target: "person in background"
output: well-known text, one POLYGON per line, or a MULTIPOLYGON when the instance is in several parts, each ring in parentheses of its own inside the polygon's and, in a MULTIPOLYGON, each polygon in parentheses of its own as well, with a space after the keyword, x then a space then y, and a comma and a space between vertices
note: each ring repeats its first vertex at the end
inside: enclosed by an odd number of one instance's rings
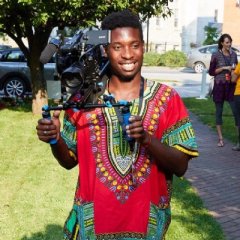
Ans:
POLYGON ((209 75, 214 76, 214 85, 212 93, 214 103, 215 103, 216 112, 215 117, 216 115, 216 127, 218 136, 218 140, 217 147, 223 147, 224 145, 222 130, 223 119, 222 118, 224 102, 227 101, 231 108, 233 115, 235 119, 235 124, 237 127, 237 121, 235 105, 233 99, 235 87, 235 83, 231 82, 231 74, 235 67, 238 62, 237 58, 237 54, 231 49, 232 41, 232 37, 228 34, 222 34, 218 41, 218 51, 212 54, 211 59, 209 70, 209 75))
MULTIPOLYGON (((141 73, 144 50, 144 43, 141 23, 138 16, 127 10, 107 15, 102 23, 102 30, 111 30, 111 40, 105 50, 110 63, 110 72, 109 79, 106 85, 105 96, 114 96, 113 103, 122 100, 133 103, 130 107, 131 116, 128 124, 124 126, 122 118, 126 108, 114 107, 87 109, 69 109, 65 111, 63 130, 60 134, 60 128, 59 111, 54 111, 52 119, 39 119, 36 129, 39 139, 46 143, 53 138, 57 140, 56 144, 51 145, 53 154, 63 168, 70 169, 78 165, 79 169, 79 177, 72 210, 65 224, 64 231, 64 239, 70 240, 79 239, 134 239, 163 239, 170 223, 171 217, 170 205, 173 175, 183 176, 187 169, 189 160, 198 156, 198 152, 194 133, 187 110, 177 92, 169 86, 142 78, 141 73)), ((104 103, 104 96, 99 96, 99 103, 104 103)), ((79 95, 75 95, 76 101, 79 95)))
POLYGON ((238 121, 238 137, 236 146, 235 146, 231 149, 235 151, 240 151, 240 63, 238 63, 234 71, 233 70, 231 81, 234 83, 236 83, 236 85, 234 93, 234 99, 236 110, 237 117, 238 121))

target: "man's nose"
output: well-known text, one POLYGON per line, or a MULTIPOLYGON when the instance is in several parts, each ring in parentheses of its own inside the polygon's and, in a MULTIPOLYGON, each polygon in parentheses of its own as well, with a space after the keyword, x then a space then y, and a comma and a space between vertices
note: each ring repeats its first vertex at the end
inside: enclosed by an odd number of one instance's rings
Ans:
POLYGON ((130 47, 125 47, 124 49, 123 47, 122 53, 122 57, 128 59, 132 58, 133 57, 133 53, 130 47))

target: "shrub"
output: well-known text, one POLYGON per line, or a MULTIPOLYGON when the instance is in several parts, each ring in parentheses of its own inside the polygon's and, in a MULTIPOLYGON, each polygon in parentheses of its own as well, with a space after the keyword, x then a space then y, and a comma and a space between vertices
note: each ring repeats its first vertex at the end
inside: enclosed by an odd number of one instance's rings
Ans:
POLYGON ((163 54, 162 53, 159 59, 158 66, 178 67, 182 67, 186 65, 187 58, 185 54, 183 52, 176 50, 170 50, 163 54))
POLYGON ((144 65, 151 66, 158 66, 177 67, 182 67, 186 65, 187 58, 185 54, 183 52, 176 50, 170 50, 163 54, 156 53, 152 52, 145 53, 144 56, 144 65))
POLYGON ((153 52, 148 52, 144 54, 144 60, 143 64, 147 66, 157 66, 159 61, 159 59, 161 55, 157 53, 153 52))

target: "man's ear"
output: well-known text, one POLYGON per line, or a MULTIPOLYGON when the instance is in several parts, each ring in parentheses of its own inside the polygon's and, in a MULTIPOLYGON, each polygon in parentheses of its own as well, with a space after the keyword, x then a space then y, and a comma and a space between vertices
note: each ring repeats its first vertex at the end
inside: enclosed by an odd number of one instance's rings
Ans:
POLYGON ((145 53, 145 42, 143 40, 143 53, 145 53))

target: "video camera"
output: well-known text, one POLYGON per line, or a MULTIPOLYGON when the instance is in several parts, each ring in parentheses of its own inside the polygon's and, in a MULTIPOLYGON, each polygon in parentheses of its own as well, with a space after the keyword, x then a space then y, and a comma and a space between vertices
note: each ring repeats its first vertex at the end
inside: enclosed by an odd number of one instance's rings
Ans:
POLYGON ((59 109, 78 108, 76 109, 88 108, 131 105, 131 103, 116 103, 112 102, 112 96, 104 96, 104 104, 97 104, 98 97, 103 94, 106 87, 106 84, 109 77, 109 62, 104 52, 104 47, 111 42, 111 30, 100 30, 91 28, 87 28, 83 30, 78 30, 72 38, 68 41, 61 41, 61 39, 53 39, 44 50, 40 59, 41 63, 46 63, 53 54, 54 50, 56 53, 56 69, 61 81, 61 85, 65 88, 69 98, 63 105, 54 107, 48 106, 43 108, 44 112, 59 109), (79 101, 72 100, 77 94, 81 97, 79 101))
POLYGON ((110 41, 110 31, 106 30, 95 30, 87 28, 87 29, 77 31, 73 38, 64 44, 60 46, 58 51, 56 55, 56 68, 59 75, 62 84, 66 89, 67 93, 73 94, 77 92, 85 95, 88 93, 89 96, 84 97, 91 97, 90 101, 92 101, 95 95, 100 93, 105 86, 106 81, 109 62, 108 61, 104 54, 104 48, 110 41))
MULTIPOLYGON (((112 95, 103 95, 103 102, 99 104, 98 99, 100 95, 102 95, 106 87, 106 84, 109 77, 109 62, 104 53, 104 47, 111 42, 109 30, 98 30, 86 29, 77 31, 71 40, 63 44, 59 41, 49 43, 49 48, 44 52, 40 58, 41 63, 47 62, 50 55, 57 50, 56 57, 56 68, 62 84, 66 89, 67 93, 71 95, 68 100, 61 105, 55 106, 42 106, 43 113, 42 114, 43 118, 51 118, 50 111, 53 110, 65 110, 71 108, 81 109, 105 107, 125 107, 125 109, 132 105, 132 103, 123 100, 116 103, 112 95), (78 100, 74 97, 78 94, 78 100)), ((123 114, 125 125, 127 125, 131 113, 125 111, 123 114)), ((57 140, 53 139, 48 143, 55 144, 57 140)))

